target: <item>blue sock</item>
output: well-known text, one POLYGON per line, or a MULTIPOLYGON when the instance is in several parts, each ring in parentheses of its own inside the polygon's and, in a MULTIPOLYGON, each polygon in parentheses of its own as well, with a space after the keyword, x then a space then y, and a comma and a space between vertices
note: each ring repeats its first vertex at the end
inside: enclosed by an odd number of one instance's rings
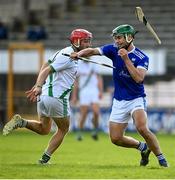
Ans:
POLYGON ((139 144, 137 148, 139 150, 142 152, 146 150, 148 148, 146 143, 144 142, 139 142, 139 144))
POLYGON ((166 161, 166 160, 163 154, 159 154, 158 156, 157 154, 157 158, 160 163, 166 161))

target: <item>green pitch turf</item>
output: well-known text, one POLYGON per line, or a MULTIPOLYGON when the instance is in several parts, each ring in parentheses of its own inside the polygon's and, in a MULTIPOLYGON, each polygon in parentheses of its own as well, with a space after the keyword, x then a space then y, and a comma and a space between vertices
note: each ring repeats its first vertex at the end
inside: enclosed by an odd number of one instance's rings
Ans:
MULTIPOLYGON (((65 139, 59 150, 56 151, 51 160, 52 164, 47 166, 38 165, 37 162, 46 146, 48 141, 52 134, 45 136, 41 136, 28 131, 16 131, 6 137, 0 136, 0 178, 25 179, 91 179, 135 179, 139 178, 146 179, 171 179, 175 178, 175 136, 171 135, 157 135, 163 151, 169 161, 170 167, 168 168, 160 168, 156 159, 151 153, 150 162, 147 167, 139 167, 140 156, 139 151, 132 149, 128 149, 115 146, 110 142, 108 135, 101 133, 99 141, 95 141, 91 139, 90 133, 86 133, 83 141, 80 142, 76 141, 76 137, 75 133, 69 133, 65 139)), ((141 139, 136 134, 128 134, 141 139)))

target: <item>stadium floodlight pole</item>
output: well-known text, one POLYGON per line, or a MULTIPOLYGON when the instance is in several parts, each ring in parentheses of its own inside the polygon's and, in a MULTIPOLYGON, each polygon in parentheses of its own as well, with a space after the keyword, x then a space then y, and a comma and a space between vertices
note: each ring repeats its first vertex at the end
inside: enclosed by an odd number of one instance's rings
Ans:
MULTIPOLYGON (((90 62, 96 64, 101 65, 106 67, 115 69, 117 67, 115 67, 111 65, 106 64, 93 61, 83 57, 78 57, 78 59, 83 61, 90 62)), ((62 53, 62 55, 70 57, 70 55, 68 54, 62 53)))
POLYGON ((145 25, 150 32, 154 37, 159 45, 161 44, 161 40, 160 39, 156 33, 153 28, 147 20, 145 16, 141 7, 136 7, 135 12, 137 19, 145 25))

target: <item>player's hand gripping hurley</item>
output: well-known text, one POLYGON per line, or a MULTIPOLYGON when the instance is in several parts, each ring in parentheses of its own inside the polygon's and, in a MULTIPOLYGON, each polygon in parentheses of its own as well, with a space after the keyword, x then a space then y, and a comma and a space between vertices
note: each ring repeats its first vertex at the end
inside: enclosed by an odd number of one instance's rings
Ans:
MULTIPOLYGON (((78 57, 77 59, 84 61, 89 62, 96 64, 101 65, 106 67, 115 69, 117 67, 115 67, 111 65, 106 64, 93 61, 83 57, 78 57)), ((70 57, 70 55, 68 54, 62 53, 62 55, 70 57)))
POLYGON ((144 24, 150 32, 154 37, 159 45, 161 44, 161 41, 156 33, 153 28, 147 20, 143 12, 141 7, 136 7, 135 12, 136 16, 140 22, 144 23, 144 24))

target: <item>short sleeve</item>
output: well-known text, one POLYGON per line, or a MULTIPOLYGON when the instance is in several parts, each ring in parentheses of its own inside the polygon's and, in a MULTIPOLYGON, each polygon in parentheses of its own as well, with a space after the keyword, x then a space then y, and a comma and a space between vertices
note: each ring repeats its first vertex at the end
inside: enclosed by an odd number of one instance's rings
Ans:
POLYGON ((146 56, 145 55, 144 59, 140 60, 137 66, 137 68, 144 68, 142 69, 148 70, 149 62, 149 58, 146 56))
POLYGON ((100 54, 105 56, 111 59, 113 59, 113 57, 114 51, 113 53, 114 49, 114 45, 108 44, 110 45, 105 45, 100 47, 99 50, 100 54))
POLYGON ((56 57, 59 53, 61 51, 57 51, 56 53, 49 57, 50 58, 46 61, 50 64, 54 61, 56 57))
POLYGON ((51 68, 53 72, 60 71, 65 69, 69 67, 70 65, 70 58, 62 55, 63 54, 58 54, 55 58, 55 60, 50 63, 51 68))

